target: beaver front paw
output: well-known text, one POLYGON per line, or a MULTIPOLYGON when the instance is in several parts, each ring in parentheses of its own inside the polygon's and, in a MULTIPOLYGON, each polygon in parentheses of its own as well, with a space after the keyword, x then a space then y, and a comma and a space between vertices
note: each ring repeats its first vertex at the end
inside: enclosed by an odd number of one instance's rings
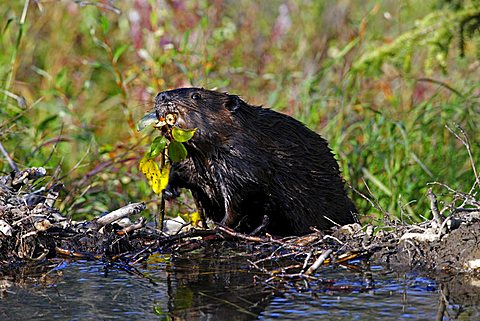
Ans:
POLYGON ((177 187, 170 184, 168 184, 166 188, 163 192, 164 198, 167 200, 172 200, 176 198, 180 195, 180 189, 177 187))

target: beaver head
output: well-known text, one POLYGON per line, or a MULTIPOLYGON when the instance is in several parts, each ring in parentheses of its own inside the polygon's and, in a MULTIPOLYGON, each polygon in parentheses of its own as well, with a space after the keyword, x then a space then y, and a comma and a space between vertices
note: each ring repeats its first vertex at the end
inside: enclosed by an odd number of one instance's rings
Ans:
POLYGON ((174 125, 184 129, 198 128, 195 134, 189 144, 200 149, 199 143, 205 152, 213 144, 221 144, 226 133, 220 132, 222 128, 234 126, 232 114, 240 104, 241 100, 236 96, 218 92, 207 90, 200 88, 181 88, 159 93, 155 98, 155 112, 158 119, 167 117, 167 115, 174 115, 174 125))

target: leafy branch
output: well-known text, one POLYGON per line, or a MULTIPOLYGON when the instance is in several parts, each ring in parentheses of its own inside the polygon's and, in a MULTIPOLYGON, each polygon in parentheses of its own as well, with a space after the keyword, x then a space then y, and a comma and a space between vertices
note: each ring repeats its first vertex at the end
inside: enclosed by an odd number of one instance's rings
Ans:
POLYGON ((161 132, 160 136, 155 137, 149 149, 139 163, 139 168, 146 177, 151 187, 155 194, 160 194, 167 187, 168 183, 171 165, 172 162, 179 162, 187 158, 187 152, 184 143, 190 140, 196 132, 196 129, 182 129, 175 126, 177 114, 168 114, 164 117, 159 117, 153 112, 146 115, 141 119, 137 125, 138 130, 142 130, 153 123, 153 127, 157 129, 161 132), (154 159, 160 156, 160 167, 154 159))

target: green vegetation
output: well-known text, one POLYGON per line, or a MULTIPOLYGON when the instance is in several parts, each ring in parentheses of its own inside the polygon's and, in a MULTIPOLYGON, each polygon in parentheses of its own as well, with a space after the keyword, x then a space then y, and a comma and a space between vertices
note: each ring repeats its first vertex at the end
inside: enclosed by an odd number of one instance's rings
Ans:
POLYGON ((154 193, 159 194, 166 189, 170 176, 171 162, 181 162, 187 158, 188 152, 186 148, 183 144, 191 139, 194 135, 197 129, 181 129, 175 125, 177 116, 174 114, 167 114, 165 119, 157 120, 156 112, 150 112, 142 118, 137 125, 137 128, 143 128, 150 122, 154 128, 159 130, 161 135, 154 138, 150 147, 142 159, 139 164, 139 168, 145 175, 154 193), (160 167, 157 163, 157 160, 154 159, 159 156, 160 167))
MULTIPOLYGON (((207 1, 174 1, 159 2, 144 0, 114 2, 119 8, 110 7, 104 2, 82 6, 73 1, 25 1, 2 2, 0 12, 3 17, 0 34, 0 141, 19 167, 46 166, 53 182, 60 178, 67 187, 61 207, 80 217, 90 217, 129 202, 153 199, 153 195, 137 166, 151 142, 135 129, 135 123, 152 107, 153 97, 158 91, 190 85, 227 90, 254 104, 262 104, 295 116, 326 137, 340 162, 346 180, 369 201, 354 192, 353 197, 365 219, 382 219, 382 210, 407 220, 420 220, 430 213, 425 195, 429 182, 441 182, 457 190, 470 192, 475 181, 467 149, 446 127, 463 137, 458 125, 468 134, 474 161, 480 159, 480 62, 480 1, 413 0, 408 2, 388 1, 237 1, 214 5, 207 1)), ((3 154, 0 158, 0 172, 12 170, 3 154)), ((437 188, 436 193, 451 193, 444 200, 454 199, 454 194, 443 188, 437 188)), ((148 206, 156 212, 155 204, 148 206)))

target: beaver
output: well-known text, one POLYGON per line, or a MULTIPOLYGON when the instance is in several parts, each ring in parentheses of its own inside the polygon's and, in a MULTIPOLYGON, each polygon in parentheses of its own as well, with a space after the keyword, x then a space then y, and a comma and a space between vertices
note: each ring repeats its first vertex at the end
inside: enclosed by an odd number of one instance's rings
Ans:
POLYGON ((183 128, 198 128, 192 139, 185 143, 188 155, 186 160, 173 164, 165 196, 171 198, 178 196, 178 188, 190 189, 200 211, 214 221, 243 232, 263 231, 277 236, 300 235, 312 232, 311 226, 325 231, 335 225, 343 225, 356 222, 356 208, 347 195, 337 162, 326 140, 290 116, 259 106, 250 105, 236 95, 196 88, 182 88, 159 93, 155 98, 155 112, 159 118, 171 113, 176 114, 176 126, 183 128))

